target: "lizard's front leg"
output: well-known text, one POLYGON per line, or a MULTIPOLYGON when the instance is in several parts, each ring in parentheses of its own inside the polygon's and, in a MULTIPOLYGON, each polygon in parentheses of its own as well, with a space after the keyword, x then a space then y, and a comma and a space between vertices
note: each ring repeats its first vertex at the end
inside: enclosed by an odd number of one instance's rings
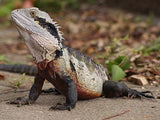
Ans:
POLYGON ((41 92, 43 84, 44 84, 44 80, 46 79, 43 78, 38 74, 35 76, 34 83, 31 88, 29 95, 29 98, 24 98, 18 97, 17 99, 13 100, 12 100, 9 102, 7 103, 12 104, 17 104, 22 105, 31 104, 35 102, 39 96, 41 92))
POLYGON ((77 91, 75 82, 69 77, 71 76, 67 76, 65 77, 64 78, 65 83, 67 86, 67 90, 66 99, 66 103, 63 104, 59 103, 56 105, 51 107, 50 110, 52 109, 55 110, 69 110, 70 112, 71 108, 74 108, 76 104, 77 100, 77 91))

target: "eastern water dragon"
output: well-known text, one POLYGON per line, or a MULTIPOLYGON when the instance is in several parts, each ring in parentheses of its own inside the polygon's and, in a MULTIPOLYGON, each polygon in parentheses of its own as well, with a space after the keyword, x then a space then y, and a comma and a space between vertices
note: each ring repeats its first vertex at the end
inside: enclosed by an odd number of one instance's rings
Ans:
POLYGON ((147 95, 146 92, 139 92, 133 89, 128 88, 124 83, 120 82, 115 82, 109 79, 108 73, 102 66, 97 64, 92 60, 88 57, 85 56, 81 53, 64 45, 63 42, 63 38, 58 26, 55 21, 51 19, 49 15, 45 12, 41 11, 37 8, 33 7, 34 8, 18 9, 11 12, 11 17, 17 28, 20 34, 23 38, 28 48, 34 59, 37 66, 17 65, 0 65, 0 69, 12 72, 17 72, 22 73, 24 72, 30 75, 35 75, 34 85, 32 86, 29 94, 29 98, 18 98, 10 102, 12 104, 31 104, 35 102, 41 93, 43 84, 45 79, 54 85, 56 89, 62 94, 66 96, 66 102, 63 104, 58 104, 50 108, 52 109, 65 110, 69 110, 72 108, 74 108, 78 99, 89 99, 96 98, 101 96, 110 97, 121 97, 125 96, 130 97, 135 97, 139 98, 143 96, 149 98, 155 98, 151 95, 147 95))

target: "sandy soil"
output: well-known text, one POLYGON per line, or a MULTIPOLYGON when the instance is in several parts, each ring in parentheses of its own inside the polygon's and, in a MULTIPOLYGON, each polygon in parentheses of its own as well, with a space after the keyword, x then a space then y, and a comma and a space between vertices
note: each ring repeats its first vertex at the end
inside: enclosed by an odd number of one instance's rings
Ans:
MULTIPOLYGON (((107 117, 116 115, 124 112, 127 111, 125 114, 112 118, 112 120, 159 120, 160 116, 160 99, 153 100, 145 99, 140 100, 138 99, 130 99, 116 98, 118 99, 99 98, 90 100, 78 101, 75 109, 73 109, 70 111, 49 111, 49 108, 59 102, 63 103, 64 101, 65 103, 65 97, 61 95, 47 94, 42 94, 36 102, 35 104, 22 106, 23 107, 17 107, 16 105, 12 105, 6 104, 6 102, 17 97, 23 96, 27 97, 28 95, 29 90, 32 83, 33 77, 29 76, 26 76, 23 84, 21 89, 18 89, 16 93, 14 91, 11 87, 7 87, 12 84, 9 82, 14 82, 22 77, 22 75, 5 72, 0 72, 1 74, 5 75, 6 79, 2 81, 1 79, 0 84, 0 120, 29 120, 27 119, 34 120, 45 120, 43 119, 50 120, 102 120, 107 117)), ((153 92, 156 97, 160 92, 160 88, 158 87, 150 86, 146 86, 142 88, 145 90, 149 90, 153 92)), ((44 89, 52 87, 50 83, 46 82, 45 83, 43 90, 44 89)), ((142 87, 129 84, 130 87, 135 88, 139 90, 143 90, 141 88, 142 87)))

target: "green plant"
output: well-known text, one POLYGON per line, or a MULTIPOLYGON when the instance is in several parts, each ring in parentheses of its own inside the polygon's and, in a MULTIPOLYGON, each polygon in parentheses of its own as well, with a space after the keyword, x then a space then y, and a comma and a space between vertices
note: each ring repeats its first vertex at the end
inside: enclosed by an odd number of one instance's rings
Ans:
POLYGON ((148 49, 151 51, 159 51, 160 49, 160 37, 158 38, 154 41, 153 41, 148 49))
POLYGON ((2 61, 8 64, 15 64, 13 62, 7 59, 4 55, 0 55, 0 61, 2 61))
POLYGON ((20 88, 25 79, 25 73, 23 73, 21 78, 14 83, 10 82, 10 85, 11 87, 20 88))
POLYGON ((91 4, 95 4, 97 0, 86 0, 87 3, 93 5, 91 4))
POLYGON ((154 19, 154 15, 151 11, 151 13, 149 13, 149 15, 146 19, 146 24, 147 22, 148 26, 152 25, 154 19))
POLYGON ((128 40, 129 39, 129 35, 128 34, 122 38, 114 38, 113 40, 108 47, 109 50, 111 54, 115 52, 114 51, 118 48, 116 47, 119 47, 118 43, 124 40, 128 40))
POLYGON ((134 20, 136 23, 140 23, 142 20, 142 16, 138 15, 139 16, 136 16, 134 20))
POLYGON ((107 67, 109 71, 112 75, 112 79, 115 81, 117 81, 121 79, 126 76, 125 72, 124 71, 130 67, 130 64, 127 57, 125 56, 121 56, 117 57, 115 60, 111 60, 107 63, 107 67))
POLYGON ((150 44, 148 47, 144 46, 141 46, 137 49, 133 49, 133 52, 142 54, 143 55, 148 55, 155 51, 160 52, 160 37, 158 38, 152 42, 150 44))
POLYGON ((3 0, 1 5, 0 6, 0 16, 6 16, 10 14, 13 9, 15 4, 17 1, 22 1, 20 0, 4 0, 6 1, 3 0))

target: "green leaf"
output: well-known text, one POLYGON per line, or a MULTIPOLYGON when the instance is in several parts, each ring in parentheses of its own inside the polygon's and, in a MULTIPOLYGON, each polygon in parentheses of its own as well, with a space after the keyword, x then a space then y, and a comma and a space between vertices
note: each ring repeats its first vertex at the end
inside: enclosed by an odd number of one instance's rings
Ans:
POLYGON ((113 61, 109 61, 109 63, 107 65, 108 70, 111 74, 112 66, 113 65, 117 64, 113 61))
POLYGON ((8 64, 15 64, 13 62, 7 59, 4 55, 0 55, 0 61, 3 61, 7 63, 8 64))
POLYGON ((122 39, 124 40, 128 40, 129 38, 129 34, 128 34, 122 39))
POLYGON ((123 57, 123 58, 120 64, 118 65, 124 70, 131 68, 130 67, 130 62, 129 62, 127 57, 123 57))
POLYGON ((117 65, 112 65, 112 79, 115 81, 117 81, 125 77, 126 75, 122 69, 117 65))
POLYGON ((117 65, 121 63, 125 56, 121 56, 117 57, 114 61, 117 65))
POLYGON ((157 51, 160 50, 160 37, 158 38, 152 43, 151 44, 149 48, 149 50, 153 51, 157 51))
POLYGON ((25 79, 25 73, 23 73, 21 78, 14 83, 10 82, 11 85, 10 86, 18 88, 20 88, 23 83, 25 79))
POLYGON ((13 9, 14 5, 12 1, 10 1, 10 2, 5 4, 5 5, 0 7, 0 16, 5 16, 10 14, 13 9))
POLYGON ((109 71, 110 72, 111 72, 112 66, 113 65, 120 65, 118 66, 124 70, 128 69, 130 66, 130 62, 129 62, 127 57, 125 56, 120 56, 118 57, 114 60, 108 62, 107 67, 109 71))
POLYGON ((107 64, 108 71, 112 74, 112 79, 115 81, 117 81, 121 79, 126 76, 125 72, 123 71, 129 68, 130 66, 130 64, 127 57, 125 56, 120 56, 118 57, 114 60, 111 61, 111 59, 107 64))
POLYGON ((117 63, 115 64, 120 66, 118 67, 120 67, 124 70, 128 69, 130 66, 130 64, 127 57, 125 56, 121 56, 117 57, 114 61, 114 63, 117 63))

